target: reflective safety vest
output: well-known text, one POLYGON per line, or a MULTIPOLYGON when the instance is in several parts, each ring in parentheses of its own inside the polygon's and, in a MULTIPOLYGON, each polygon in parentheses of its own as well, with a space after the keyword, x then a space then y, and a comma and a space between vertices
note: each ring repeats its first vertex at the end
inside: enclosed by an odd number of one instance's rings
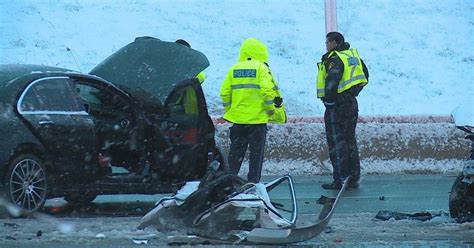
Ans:
MULTIPOLYGON (((185 114, 199 115, 198 114, 198 103, 196 93, 194 89, 190 86, 187 86, 184 101, 184 106, 185 114)), ((202 85, 205 80, 205 75, 204 71, 201 71, 196 77, 202 85)), ((178 103, 183 100, 181 96, 176 104, 180 104, 178 103)))
MULTIPOLYGON (((364 73, 362 63, 357 51, 355 48, 352 48, 347 50, 341 51, 333 51, 328 55, 328 59, 335 54, 340 58, 344 65, 344 71, 341 79, 338 85, 337 93, 341 93, 349 89, 353 86, 360 84, 364 87, 368 82, 368 81, 364 73)), ((327 73, 326 69, 326 65, 327 59, 325 61, 318 63, 317 90, 317 97, 321 98, 325 96, 325 88, 327 73)))
POLYGON ((192 115, 198 115, 198 105, 196 93, 193 87, 189 86, 187 86, 186 89, 184 101, 184 106, 185 114, 192 115))

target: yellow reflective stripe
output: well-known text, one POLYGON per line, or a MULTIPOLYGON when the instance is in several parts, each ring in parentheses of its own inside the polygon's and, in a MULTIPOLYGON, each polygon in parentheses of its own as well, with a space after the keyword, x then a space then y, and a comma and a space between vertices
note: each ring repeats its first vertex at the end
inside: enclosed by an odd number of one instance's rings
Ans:
POLYGON ((353 67, 352 65, 350 76, 350 78, 353 78, 355 70, 356 70, 356 66, 358 65, 354 65, 353 67))
POLYGON ((231 89, 242 89, 247 88, 260 89, 260 85, 256 84, 238 84, 234 85, 231 85, 231 89))
POLYGON ((361 79, 365 79, 365 75, 358 75, 358 76, 350 78, 350 79, 343 82, 339 84, 338 89, 344 88, 347 85, 353 82, 361 79))
POLYGON ((325 94, 325 89, 317 89, 317 93, 320 94, 325 94))

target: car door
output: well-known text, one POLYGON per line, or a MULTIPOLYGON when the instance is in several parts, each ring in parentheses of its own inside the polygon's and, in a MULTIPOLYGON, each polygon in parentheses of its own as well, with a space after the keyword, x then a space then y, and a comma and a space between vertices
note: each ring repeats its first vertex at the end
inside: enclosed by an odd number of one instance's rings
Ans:
POLYGON ((79 94, 81 100, 88 112, 94 119, 96 127, 96 133, 100 152, 111 158, 112 165, 122 167, 132 171, 138 171, 140 168, 140 164, 142 145, 140 145, 142 133, 137 126, 137 116, 133 108, 124 96, 107 85, 83 80, 79 80, 75 82, 76 84, 76 90, 79 94))
POLYGON ((203 142, 204 138, 202 134, 202 116, 207 115, 206 106, 203 106, 202 99, 202 92, 197 84, 194 80, 186 80, 184 84, 180 84, 170 93, 165 102, 164 107, 167 111, 166 117, 162 119, 160 125, 163 132, 174 146, 171 154, 166 156, 171 157, 171 165, 164 172, 166 175, 167 179, 177 182, 199 178, 205 173, 207 162, 207 144, 203 142))
POLYGON ((66 177, 70 180, 82 180, 82 178, 76 176, 96 170, 97 160, 97 149, 95 143, 94 125, 93 120, 79 103, 72 80, 68 77, 44 77, 36 80, 29 84, 19 98, 17 105, 18 112, 30 127, 35 136, 40 140, 49 152, 50 157, 54 163, 55 170, 50 172, 60 174, 63 176, 72 175, 72 177, 66 177))

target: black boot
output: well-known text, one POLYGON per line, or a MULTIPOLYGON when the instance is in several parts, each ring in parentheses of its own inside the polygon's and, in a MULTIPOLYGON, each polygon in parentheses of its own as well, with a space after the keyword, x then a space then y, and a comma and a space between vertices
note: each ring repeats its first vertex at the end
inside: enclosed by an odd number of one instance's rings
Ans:
POLYGON ((325 183, 321 185, 323 187, 321 188, 328 189, 333 189, 338 190, 342 188, 342 182, 338 180, 336 180, 331 183, 325 183))
POLYGON ((360 187, 358 186, 360 186, 358 181, 350 181, 349 179, 347 187, 350 188, 355 189, 360 187))
POLYGON ((360 184, 359 186, 359 181, 360 177, 358 176, 350 176, 348 182, 347 188, 351 188, 354 189, 359 188, 360 184))

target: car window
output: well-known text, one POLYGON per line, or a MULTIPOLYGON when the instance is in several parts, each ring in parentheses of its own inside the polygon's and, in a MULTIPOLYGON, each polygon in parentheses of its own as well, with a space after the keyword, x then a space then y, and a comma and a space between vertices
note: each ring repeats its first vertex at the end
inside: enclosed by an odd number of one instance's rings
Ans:
POLYGON ((76 91, 78 92, 79 96, 89 113, 90 114, 97 118, 108 118, 113 119, 119 116, 127 116, 131 114, 131 106, 123 99, 119 95, 112 92, 108 90, 96 87, 86 84, 80 82, 76 82, 76 91))
POLYGON ((68 112, 83 111, 83 107, 78 104, 73 85, 70 79, 65 77, 59 77, 55 78, 51 78, 41 79, 34 82, 27 88, 20 100, 20 111, 64 111, 68 112))

